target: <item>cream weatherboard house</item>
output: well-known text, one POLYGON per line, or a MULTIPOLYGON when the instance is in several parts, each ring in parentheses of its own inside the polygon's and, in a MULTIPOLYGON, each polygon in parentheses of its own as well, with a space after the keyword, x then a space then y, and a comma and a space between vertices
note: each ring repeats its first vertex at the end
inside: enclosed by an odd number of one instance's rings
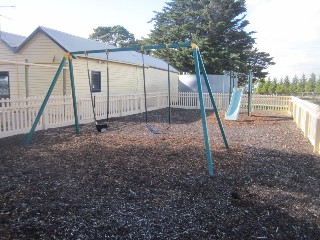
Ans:
MULTIPOLYGON (((12 63, 17 62, 17 54, 15 54, 15 51, 20 44, 25 40, 25 37, 13 34, 8 33, 0 32, 0 87, 0 98, 9 98, 11 95, 10 87, 11 88, 16 90, 14 90, 16 93, 19 88, 19 82, 17 81, 18 77, 18 66, 12 63), (8 79, 15 79, 14 82, 8 79)), ((14 96, 18 96, 15 93, 14 96)))
MULTIPOLYGON (((25 38, 21 36, 9 33, 1 32, 0 39, 0 98, 14 98, 38 96, 45 96, 60 63, 65 53, 82 50, 105 49, 115 48, 114 47, 100 42, 83 38, 55 30, 43 27, 38 27, 31 35, 25 38)), ((133 51, 126 52, 113 52, 109 54, 110 94, 135 94, 143 93, 143 81, 142 60, 141 53, 133 51)), ((73 60, 76 92, 77 96, 88 95, 90 91, 88 82, 87 61, 95 94, 103 94, 107 92, 107 70, 106 63, 107 55, 104 53, 97 54, 90 54, 88 57, 79 55, 73 60)), ((167 63, 159 59, 145 55, 146 88, 148 93, 163 92, 168 92, 168 82, 167 63)), ((62 74, 59 78, 52 95, 70 95, 71 91, 68 64, 66 64, 62 74)), ((170 68, 171 93, 178 93, 178 71, 171 67, 170 68)))

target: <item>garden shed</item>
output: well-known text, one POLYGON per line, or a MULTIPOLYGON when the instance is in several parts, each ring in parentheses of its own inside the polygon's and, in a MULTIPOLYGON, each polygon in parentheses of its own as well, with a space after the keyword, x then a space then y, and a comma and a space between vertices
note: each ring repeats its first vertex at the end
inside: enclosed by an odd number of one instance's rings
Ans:
MULTIPOLYGON (((88 39, 40 26, 29 36, 25 38, 11 33, 1 33, 0 49, 6 54, 0 54, 0 73, 6 72, 8 76, 9 97, 13 98, 20 97, 41 96, 45 95, 55 74, 59 64, 65 53, 80 50, 105 49, 110 49, 115 47, 97 41, 88 39)), ((113 52, 109 53, 110 94, 138 94, 143 93, 143 82, 142 59, 141 53, 133 51, 125 52, 113 52)), ((97 53, 86 56, 82 55, 75 56, 73 63, 74 67, 75 83, 77 95, 85 95, 89 94, 89 90, 87 68, 87 63, 89 68, 95 94, 103 94, 107 92, 107 53, 97 53)), ((159 59, 146 55, 144 55, 147 93, 164 92, 168 92, 168 82, 167 63, 159 59)), ((54 90, 52 95, 69 95, 71 94, 68 64, 66 64, 54 90)), ((170 66, 171 93, 178 93, 178 78, 179 72, 170 66)))
MULTIPOLYGON (((208 79, 213 93, 229 93, 230 89, 232 91, 233 87, 237 87, 238 85, 238 78, 234 77, 229 78, 231 77, 230 76, 226 74, 222 75, 216 75, 208 74, 208 79), (231 89, 230 87, 231 84, 231 89)), ((179 92, 197 92, 197 82, 196 75, 189 74, 179 75, 179 92)), ((203 75, 202 78, 202 87, 203 91, 207 93, 208 91, 203 79, 203 75)))

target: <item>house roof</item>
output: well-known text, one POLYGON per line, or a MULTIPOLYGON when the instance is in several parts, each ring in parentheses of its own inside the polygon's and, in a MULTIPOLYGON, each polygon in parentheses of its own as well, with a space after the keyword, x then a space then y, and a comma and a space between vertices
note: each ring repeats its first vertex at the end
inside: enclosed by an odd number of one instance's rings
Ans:
POLYGON ((18 47, 26 38, 26 37, 15 34, 5 32, 1 31, 0 32, 0 39, 12 52, 16 52, 15 51, 18 47))
MULTIPOLYGON (((45 27, 39 26, 30 36, 23 41, 15 51, 16 53, 31 40, 38 32, 42 32, 64 50, 64 51, 69 52, 82 51, 104 49, 110 49, 115 47, 98 41, 84 38, 73 35, 45 27)), ((122 52, 109 52, 109 60, 112 61, 130 64, 142 66, 142 58, 140 53, 133 51, 124 51, 122 52)), ((148 66, 160 69, 167 70, 167 63, 160 59, 146 55, 144 55, 145 65, 148 66)), ((89 54, 88 57, 93 58, 102 59, 106 59, 107 57, 105 53, 96 53, 92 54, 89 54)), ((170 71, 177 72, 177 70, 170 66, 170 71)))

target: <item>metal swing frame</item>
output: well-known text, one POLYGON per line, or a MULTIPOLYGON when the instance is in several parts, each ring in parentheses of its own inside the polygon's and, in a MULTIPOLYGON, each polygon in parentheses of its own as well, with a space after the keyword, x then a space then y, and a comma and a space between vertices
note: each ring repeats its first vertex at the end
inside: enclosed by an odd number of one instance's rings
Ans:
POLYGON ((160 132, 152 127, 148 122, 148 117, 147 100, 146 82, 145 66, 144 55, 144 50, 142 46, 141 48, 141 54, 142 62, 143 78, 144 94, 144 98, 145 116, 145 120, 146 128, 151 132, 154 134, 160 134, 160 132))
POLYGON ((98 132, 104 132, 109 126, 108 127, 109 109, 109 78, 108 59, 108 52, 107 55, 107 118, 106 123, 102 123, 97 121, 96 117, 95 106, 96 102, 95 101, 95 97, 93 97, 92 85, 92 81, 90 76, 90 72, 88 60, 88 54, 89 53, 85 52, 86 63, 87 69, 88 81, 89 85, 91 102, 92 106, 93 115, 95 122, 96 128, 98 132))
MULTIPOLYGON (((144 48, 142 45, 141 50, 142 62, 143 76, 144 92, 145 116, 145 121, 147 129, 154 134, 160 134, 162 133, 155 129, 149 124, 148 123, 148 119, 147 100, 146 79, 145 69, 144 52, 144 48)), ((168 123, 170 126, 171 122, 171 95, 170 76, 170 68, 169 59, 167 59, 167 74, 168 94, 168 123)), ((166 49, 168 52, 169 48, 169 44, 166 44, 166 49)))
MULTIPOLYGON (((214 98, 212 93, 211 88, 202 58, 199 49, 197 45, 192 43, 178 43, 176 44, 166 44, 151 46, 143 46, 144 50, 159 49, 188 47, 192 47, 195 66, 195 70, 197 81, 201 116, 203 129, 205 146, 206 150, 206 155, 209 175, 213 175, 214 171, 209 140, 206 116, 201 79, 201 73, 202 73, 209 95, 213 108, 215 114, 217 119, 220 130, 224 143, 226 149, 229 149, 229 146, 221 120, 214 98)), ((53 90, 55 85, 64 66, 68 59, 69 64, 70 78, 74 112, 75 126, 76 133, 80 132, 78 116, 76 102, 76 96, 74 80, 74 75, 72 59, 77 54, 109 52, 130 51, 139 51, 142 47, 131 47, 129 48, 123 48, 103 49, 83 51, 77 51, 66 53, 63 58, 55 75, 42 104, 31 128, 25 139, 25 146, 30 144, 35 131, 37 125, 53 90)))

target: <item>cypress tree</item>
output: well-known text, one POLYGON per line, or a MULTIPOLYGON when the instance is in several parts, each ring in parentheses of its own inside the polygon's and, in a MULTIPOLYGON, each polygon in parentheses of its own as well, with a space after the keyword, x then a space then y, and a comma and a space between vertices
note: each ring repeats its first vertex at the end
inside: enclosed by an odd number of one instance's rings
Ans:
MULTIPOLYGON (((151 21, 154 25, 154 29, 149 36, 150 43, 157 44, 184 42, 193 42, 199 45, 208 74, 220 74, 225 70, 232 70, 238 72, 246 73, 251 69, 256 79, 260 79, 266 77, 267 73, 265 71, 269 65, 273 65, 272 57, 267 53, 258 51, 254 46, 255 41, 252 35, 255 32, 247 32, 245 29, 249 23, 245 18, 246 9, 245 0, 170 0, 166 5, 161 12, 156 12, 155 16, 151 21)), ((182 48, 170 51, 161 49, 153 52, 154 55, 163 59, 169 59, 170 64, 184 72, 194 72, 194 65, 191 49, 182 48)), ((245 81, 245 79, 240 79, 240 84, 245 81)))

